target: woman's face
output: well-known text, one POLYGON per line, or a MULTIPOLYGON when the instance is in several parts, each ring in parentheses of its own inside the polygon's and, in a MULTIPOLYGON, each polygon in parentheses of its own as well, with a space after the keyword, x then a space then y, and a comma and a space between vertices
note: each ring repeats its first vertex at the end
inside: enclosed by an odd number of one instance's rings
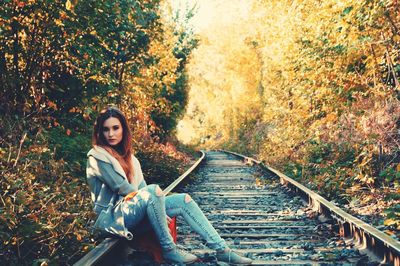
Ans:
POLYGON ((118 118, 112 117, 111 117, 104 121, 103 126, 103 133, 106 140, 110 146, 115 146, 119 144, 122 140, 123 136, 123 129, 121 123, 118 118))

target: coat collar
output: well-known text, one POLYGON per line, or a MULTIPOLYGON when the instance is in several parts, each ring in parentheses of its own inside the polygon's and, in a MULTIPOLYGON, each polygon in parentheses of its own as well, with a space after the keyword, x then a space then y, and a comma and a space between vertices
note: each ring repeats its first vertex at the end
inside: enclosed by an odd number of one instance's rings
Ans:
POLYGON ((97 159, 111 164, 116 172, 122 176, 126 178, 127 178, 125 172, 122 167, 121 165, 115 157, 111 155, 108 151, 101 147, 96 145, 88 152, 87 157, 92 156, 97 159))

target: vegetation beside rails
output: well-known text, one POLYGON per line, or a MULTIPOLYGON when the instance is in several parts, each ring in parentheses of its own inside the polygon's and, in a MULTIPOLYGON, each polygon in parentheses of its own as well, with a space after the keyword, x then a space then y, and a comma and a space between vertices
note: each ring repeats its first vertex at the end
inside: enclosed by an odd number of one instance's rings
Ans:
POLYGON ((186 107, 188 86, 185 69, 190 53, 199 43, 187 23, 193 12, 177 15, 168 14, 168 2, 160 0, 150 1, 110 0, 102 1, 39 0, 35 1, 3 1, 0 8, 0 222, 0 265, 63 265, 72 263, 97 244, 98 239, 90 233, 90 227, 93 216, 90 195, 85 178, 86 154, 91 146, 91 131, 94 120, 101 109, 110 104, 119 107, 126 115, 134 135, 134 150, 142 165, 149 182, 169 182, 185 169, 190 157, 176 150, 167 139, 174 134, 175 128, 186 107))
MULTIPOLYGON (((28 131, 20 126, 24 123, 19 120, 8 120, 2 116, 2 121, 8 124, 11 131, 2 132, 9 136, 9 146, 2 146, 0 160, 1 170, 0 191, 0 260, 2 265, 41 265, 45 263, 51 265, 60 265, 71 264, 82 256, 96 245, 100 239, 91 233, 91 226, 94 216, 90 194, 85 178, 86 154, 91 147, 90 136, 84 133, 72 132, 68 134, 60 127, 42 129, 35 133, 28 131)), ((146 180, 151 183, 169 184, 187 168, 192 158, 186 154, 178 151, 172 143, 165 144, 153 143, 147 147, 137 151, 136 155, 141 162, 146 180)))

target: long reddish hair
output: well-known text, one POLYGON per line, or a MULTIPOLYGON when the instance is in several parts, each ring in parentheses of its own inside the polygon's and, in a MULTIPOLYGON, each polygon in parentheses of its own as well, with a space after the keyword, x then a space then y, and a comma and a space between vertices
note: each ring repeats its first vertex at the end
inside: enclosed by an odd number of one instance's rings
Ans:
POLYGON ((107 150, 112 156, 116 158, 122 167, 130 183, 134 182, 133 181, 134 171, 132 161, 132 134, 127 122, 127 120, 122 112, 118 108, 110 106, 101 111, 95 122, 94 127, 92 139, 92 144, 93 146, 97 145, 107 150), (121 142, 116 146, 111 146, 107 141, 103 133, 103 124, 108 118, 113 117, 118 119, 122 125, 123 135, 121 142))

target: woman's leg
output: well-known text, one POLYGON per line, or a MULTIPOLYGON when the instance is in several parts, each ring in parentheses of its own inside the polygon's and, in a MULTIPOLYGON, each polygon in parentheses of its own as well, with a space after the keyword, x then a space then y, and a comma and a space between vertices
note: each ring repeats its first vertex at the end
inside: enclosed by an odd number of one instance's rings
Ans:
POLYGON ((124 214, 126 227, 134 231, 141 230, 138 228, 134 228, 147 216, 152 228, 159 239, 162 249, 167 250, 174 248, 175 245, 169 231, 166 220, 165 203, 165 198, 163 195, 162 191, 158 185, 150 185, 138 191, 136 196, 127 202, 127 207, 124 214))
POLYGON ((217 251, 217 260, 235 264, 236 265, 248 265, 252 263, 251 259, 242 256, 231 250, 217 232, 191 197, 187 194, 174 194, 166 197, 166 212, 168 216, 182 216, 192 229, 199 234, 206 240, 209 247, 217 251))
POLYGON ((228 247, 225 242, 220 236, 206 217, 195 201, 189 196, 191 195, 184 193, 186 194, 174 194, 166 197, 165 201, 166 211, 167 215, 171 217, 174 216, 182 216, 192 229, 200 235, 207 241, 207 245, 211 248, 215 250, 222 250, 228 247))
POLYGON ((137 226, 141 225, 144 219, 147 219, 158 238, 162 249, 164 258, 170 262, 185 263, 189 263, 195 261, 197 257, 187 252, 178 250, 169 232, 166 219, 165 202, 165 198, 162 191, 158 185, 150 185, 138 191, 137 195, 127 202, 127 208, 125 208, 124 218, 126 227, 134 231, 141 230, 137 226))

